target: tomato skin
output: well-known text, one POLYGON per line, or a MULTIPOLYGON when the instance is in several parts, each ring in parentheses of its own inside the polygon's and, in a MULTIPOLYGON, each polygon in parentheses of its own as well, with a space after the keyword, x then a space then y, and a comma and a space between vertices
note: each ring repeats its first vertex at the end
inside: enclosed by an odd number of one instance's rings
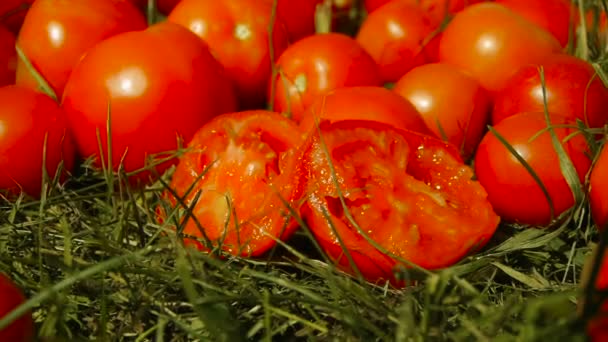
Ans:
POLYGON ((420 114, 413 105, 397 94, 385 88, 376 86, 352 87, 339 88, 317 98, 308 109, 299 126, 306 132, 316 128, 316 123, 321 121, 364 120, 383 122, 397 128, 410 130, 424 134, 431 134, 420 114))
MULTIPOLYGON (((590 175, 590 183, 589 194, 592 216, 598 228, 602 229, 608 222, 608 149, 604 146, 601 151, 597 160, 594 165, 590 175)), ((607 265, 607 278, 606 287, 608 287, 608 262, 607 265)))
POLYGON ((368 13, 372 13, 384 5, 390 2, 403 2, 409 4, 418 6, 423 9, 432 20, 437 24, 441 23, 446 16, 455 14, 463 9, 467 6, 476 3, 486 1, 484 0, 396 0, 364 0, 364 6, 368 13))
POLYGON ((554 35, 563 47, 567 46, 570 34, 574 38, 574 29, 578 23, 576 19, 577 9, 575 5, 569 0, 495 0, 495 2, 506 7, 554 35))
POLYGON ((301 213, 319 243, 339 267, 351 274, 355 273, 340 245, 347 248, 362 275, 370 282, 390 281, 395 286, 406 285, 394 277, 393 270, 403 264, 371 244, 354 224, 344 214, 337 188, 339 186, 347 207, 358 226, 386 251, 428 269, 437 269, 455 263, 475 246, 482 247, 494 233, 499 220, 486 199, 486 191, 475 181, 471 180, 472 170, 462 162, 456 150, 435 138, 413 132, 395 129, 382 122, 349 120, 329 124, 322 122, 320 126, 321 141, 318 134, 311 135, 306 145, 303 162, 307 167, 306 179, 307 199, 301 213), (330 172, 328 154, 333 162, 336 178, 330 172), (326 215, 330 215, 331 225, 326 215))
MULTIPOLYGON (((378 86, 382 85, 379 68, 371 56, 353 39, 345 35, 336 33, 330 33, 310 36, 302 39, 288 47, 276 62, 279 73, 274 80, 275 92, 273 107, 275 111, 286 113, 298 122, 301 120, 307 107, 311 105, 316 97, 336 88, 354 86, 378 86)), ((272 86, 268 91, 272 102, 272 86)))
MULTIPOLYGON (((32 317, 31 312, 27 312, 8 326, 8 327, 0 331, 0 341, 23 342, 33 341, 35 333, 35 329, 32 317)), ((0 272, 0 318, 2 318, 27 300, 26 298, 21 290, 4 274, 0 272)))
MULTIPOLYGON (((475 168, 477 177, 488 193, 488 197, 495 210, 505 221, 531 225, 546 226, 552 221, 549 204, 540 187, 524 167, 495 136, 492 132, 488 132, 482 140, 478 148, 475 159, 475 168)), ((529 140, 546 127, 544 112, 531 112, 517 114, 500 122, 494 128, 524 159, 536 173, 545 186, 553 203, 555 218, 574 205, 573 195, 561 172, 558 157, 554 149, 549 133, 545 131, 533 140, 529 140)), ((586 154, 587 150, 586 141, 580 134, 562 144, 572 161, 582 184, 591 162, 586 154)), ((565 117, 551 114, 551 121, 553 125, 565 124, 576 125, 573 121, 565 117)), ((560 141, 576 130, 570 128, 561 127, 553 129, 560 141)))
MULTIPOLYGON (((115 171, 123 159, 124 171, 129 172, 144 168, 146 156, 174 150, 178 147, 176 140, 178 136, 187 143, 199 127, 218 114, 236 110, 236 100, 232 87, 223 69, 210 53, 206 44, 190 31, 177 24, 165 22, 152 26, 144 31, 128 32, 110 38, 95 46, 74 69, 66 86, 62 104, 68 115, 71 128, 75 137, 81 157, 96 156, 95 166, 100 166, 100 156, 107 160, 107 145, 106 124, 109 104, 111 113, 112 164, 115 171), (100 155, 96 131, 100 131, 102 151, 100 155)), ((171 160, 155 168, 160 174, 177 160, 171 160)), ((149 173, 144 171, 131 179, 135 180, 147 180, 149 173)))
POLYGON ((424 12, 419 6, 400 1, 394 1, 383 6, 370 14, 363 22, 357 34, 356 40, 374 59, 380 67, 382 77, 384 82, 394 82, 411 69, 426 62, 425 55, 423 51, 425 40, 429 39, 435 28, 432 22, 426 17, 424 12))
MULTIPOLYGON (((296 1, 290 0, 277 0, 277 7, 276 9, 277 17, 281 19, 284 24, 289 36, 291 43, 295 42, 303 38, 315 34, 315 14, 317 6, 323 2, 323 0, 300 0, 296 1)), ((265 0, 271 3, 275 0, 265 0)))
POLYGON ((273 27, 273 40, 269 42, 268 35, 268 29, 271 19, 272 4, 265 1, 249 0, 218 1, 214 0, 182 0, 169 15, 168 20, 186 27, 203 39, 209 46, 212 53, 225 68, 236 87, 238 97, 241 103, 241 108, 262 108, 266 100, 266 92, 272 69, 269 43, 273 47, 275 61, 288 45, 288 36, 284 26, 280 20, 275 20, 273 27))
POLYGON ((495 95, 494 107, 491 120, 495 124, 507 117, 523 111, 544 111, 544 104, 542 86, 538 67, 543 67, 548 108, 549 112, 581 120, 590 127, 601 127, 608 122, 608 90, 596 73, 592 65, 585 61, 576 57, 564 54, 556 54, 548 57, 541 63, 528 65, 521 68, 509 79, 507 85, 495 95))
POLYGON ((487 91, 474 79, 454 66, 440 63, 428 64, 415 68, 401 78, 395 85, 393 91, 399 94, 412 103, 424 119, 426 124, 435 135, 440 138, 444 137, 458 148, 464 159, 469 159, 473 154, 477 146, 485 133, 491 108, 491 100, 487 91))
POLYGON ((20 29, 26 14, 29 8, 34 1, 35 0, 2 0, 0 3, 0 22, 1 25, 9 29, 13 34, 17 35, 20 29))
POLYGON ((440 61, 460 67, 468 72, 481 83, 483 87, 492 92, 502 89, 515 71, 524 65, 541 62, 551 53, 560 52, 561 48, 560 42, 548 32, 538 27, 502 5, 487 2, 472 5, 455 15, 443 33, 440 44, 440 61))
POLYGON ((63 169, 68 172, 72 170, 74 164, 75 150, 69 131, 65 114, 56 102, 46 95, 15 85, 0 87, 0 189, 14 195, 20 194, 21 190, 35 198, 39 197, 41 192, 43 155, 45 135, 49 134, 46 143, 46 170, 50 179, 54 178, 59 164, 63 162, 63 169))
MULTIPOLYGON (((35 68, 41 74, 54 90, 58 98, 61 98, 65 84, 74 66, 90 48, 105 39, 122 32, 146 29, 147 23, 141 13, 129 2, 125 0, 85 1, 78 0, 37 0, 29 10, 17 39, 17 43, 35 68)), ((34 89, 38 89, 38 83, 28 70, 23 62, 19 61, 17 67, 16 83, 34 89)))
MULTIPOLYGON (((261 110, 253 110, 220 115, 199 129, 189 144, 190 151, 182 156, 169 186, 181 197, 185 197, 185 204, 193 207, 192 212, 203 228, 206 236, 217 246, 223 238, 222 249, 234 255, 257 257, 263 254, 275 245, 275 238, 287 239, 298 227, 293 218, 286 216, 287 210, 282 201, 286 201, 297 213, 302 190, 297 177, 301 156, 300 150, 304 137, 294 122, 277 113, 261 110), (239 219, 238 226, 235 222, 235 217, 239 219), (186 194, 191 187, 191 192, 186 194)), ((193 220, 188 220, 183 233, 201 238, 203 234, 193 220)), ((203 244, 194 242, 199 249, 207 250, 203 244)), ((175 197, 168 195, 169 200, 175 205, 175 197)))
POLYGON ((16 71, 17 57, 15 47, 15 38, 13 34, 7 29, 1 26, 0 27, 0 86, 9 85, 15 83, 15 75, 16 71))

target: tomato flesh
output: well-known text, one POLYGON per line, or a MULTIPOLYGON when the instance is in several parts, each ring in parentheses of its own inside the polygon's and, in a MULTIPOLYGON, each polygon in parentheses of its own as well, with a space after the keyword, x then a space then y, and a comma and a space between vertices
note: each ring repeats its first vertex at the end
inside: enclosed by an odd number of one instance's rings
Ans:
POLYGON ((499 221, 486 198, 485 190, 472 178, 472 170, 462 162, 456 150, 436 139, 413 132, 398 130, 381 123, 366 121, 342 121, 331 124, 323 123, 320 128, 321 134, 312 137, 305 152, 304 162, 308 166, 307 179, 308 200, 303 210, 304 216, 313 232, 327 252, 344 270, 354 273, 341 247, 341 243, 349 251, 362 275, 370 281, 388 280, 395 284, 399 283, 393 275, 393 268, 402 263, 386 254, 391 254, 428 269, 446 267, 456 262, 473 249, 484 245, 493 234, 499 221), (326 150, 336 172, 333 178, 326 150), (365 234, 385 251, 379 249, 366 239, 365 234), (340 192, 345 204, 341 203, 340 192))
MULTIPOLYGON (((295 230, 296 226, 282 200, 294 205, 299 189, 295 176, 299 157, 298 150, 304 139, 294 122, 276 113, 264 111, 247 111, 222 115, 200 128, 189 145, 190 151, 181 158, 170 186, 189 205, 194 205, 193 212, 201 227, 192 219, 185 224, 184 234, 210 240, 213 244, 232 254, 247 256, 259 256, 275 245, 275 238, 286 238, 295 230), (194 190, 186 193, 192 185, 194 190)), ((198 248, 205 249, 204 243, 197 243, 198 248)), ((176 198, 169 196, 174 203, 176 198)))

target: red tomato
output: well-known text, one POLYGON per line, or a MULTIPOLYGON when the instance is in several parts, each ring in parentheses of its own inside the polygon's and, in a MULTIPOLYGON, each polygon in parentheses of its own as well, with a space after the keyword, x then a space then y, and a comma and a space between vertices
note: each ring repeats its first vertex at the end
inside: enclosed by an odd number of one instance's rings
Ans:
POLYGON ((19 31, 23 22, 25 16, 29 8, 34 1, 35 0, 2 0, 0 3, 0 24, 8 28, 12 33, 16 35, 19 31))
POLYGON ((268 28, 271 21, 272 3, 258 0, 234 0, 230 1, 204 0, 182 0, 169 16, 168 20, 186 27, 203 39, 209 46, 212 53, 226 69, 235 85, 242 108, 254 108, 263 107, 266 101, 266 91, 272 70, 270 50, 269 44, 272 44, 275 61, 288 45, 288 36, 281 21, 275 20, 273 27, 273 39, 269 42, 268 28))
MULTIPOLYGON (((544 185, 553 204, 554 217, 551 216, 551 207, 541 188, 525 168, 498 139, 492 132, 488 132, 479 145, 475 159, 475 166, 477 177, 488 193, 488 197, 497 213, 506 221, 532 225, 547 225, 554 218, 573 206, 574 200, 570 189, 561 172, 558 156, 553 146, 549 133, 545 131, 536 137, 539 132, 547 127, 543 112, 519 113, 502 121, 493 127, 518 153, 536 173, 544 185)), ((561 144, 572 161, 582 183, 591 163, 587 155, 587 145, 585 140, 580 134, 561 144)), ((562 127, 553 129, 560 141, 575 131, 573 128, 562 127)), ((551 121, 553 125, 574 124, 570 119, 552 114, 551 121)))
MULTIPOLYGON (((323 0, 278 0, 277 3, 276 13, 278 18, 283 22, 288 33, 291 42, 295 42, 300 39, 315 33, 315 15, 317 6, 323 2, 323 0)), ((265 0, 271 3, 276 0, 265 0)))
POLYGON ((397 128, 410 130, 426 134, 431 134, 420 114, 411 103, 387 89, 382 87, 367 86, 365 87, 351 87, 339 88, 317 98, 308 109, 300 124, 301 129, 307 132, 316 127, 316 123, 322 120, 330 121, 353 120, 367 120, 383 122, 397 128))
POLYGON ((570 36, 574 37, 574 30, 579 22, 576 19, 577 7, 569 0, 495 0, 495 2, 508 8, 535 24, 553 34, 564 47, 567 46, 570 36))
POLYGON ((486 129, 491 108, 491 100, 487 91, 481 87, 477 81, 454 66, 438 63, 424 65, 416 68, 407 73, 395 84, 394 91, 402 96, 414 105, 425 121, 427 125, 436 136, 448 141, 458 147, 462 156, 467 159, 472 156, 486 129))
MULTIPOLYGON (((33 340, 35 333, 35 329, 31 313, 28 312, 16 320, 12 322, 9 326, 4 329, 0 330, 0 341, 21 342, 28 342, 33 340)), ((27 300, 23 293, 7 276, 0 272, 0 318, 2 318, 11 312, 27 300)))
MULTIPOLYGON (((433 22, 438 24, 442 22, 448 15, 457 13, 469 5, 484 1, 486 0, 398 0, 401 2, 419 6, 423 9, 432 20, 433 22)), ((368 13, 372 13, 373 12, 385 4, 391 2, 398 2, 394 0, 364 0, 364 5, 368 13)))
POLYGON ((539 70, 539 66, 543 66, 545 81, 545 86, 548 105, 548 110, 553 113, 581 120, 590 127, 601 127, 608 122, 608 90, 596 73, 592 65, 581 59, 565 54, 556 54, 548 57, 541 63, 524 66, 511 77, 504 88, 496 93, 492 121, 495 124, 507 117, 523 111, 544 111, 544 106, 542 86, 539 70))
POLYGON ((15 38, 13 34, 4 27, 0 26, 0 86, 14 84, 15 80, 15 74, 16 70, 17 58, 15 47, 15 38))
POLYGON ((440 61, 457 66, 467 71, 481 83, 483 87, 491 91, 496 91, 503 88, 507 81, 518 68, 526 64, 541 62, 550 54, 561 50, 561 45, 550 33, 538 27, 502 5, 491 3, 482 3, 472 5, 455 15, 453 19, 444 31, 440 44, 440 61))
MULTIPOLYGON (((336 88, 351 86, 378 86, 382 84, 378 66, 370 55, 353 39, 345 35, 336 33, 309 36, 295 43, 286 49, 276 63, 279 72, 274 81, 275 90, 274 105, 274 110, 287 113, 294 119, 299 122, 302 118, 307 107, 314 101, 316 97, 336 88)), ((268 91, 272 96, 272 86, 268 91)))
MULTIPOLYGON (((173 9, 181 0, 154 0, 157 10, 161 13, 166 15, 170 13, 173 9)), ((149 0, 128 0, 139 8, 145 11, 148 6, 149 0)))
MULTIPOLYGON (((300 158, 300 147, 305 137, 292 121, 276 113, 259 110, 221 115, 202 127, 195 135, 189 145, 190 151, 181 157, 170 186, 192 209, 193 216, 198 222, 191 218, 185 225, 184 233, 203 240, 208 239, 213 245, 235 255, 250 256, 259 256, 274 246, 276 238, 287 239, 297 227, 284 204, 285 200, 297 211, 302 189, 297 182, 296 173, 300 158)), ((175 204, 176 198, 169 194, 169 199, 175 204)), ((199 248, 206 249, 201 242, 196 242, 199 248)))
POLYGON ((416 5, 400 1, 394 1, 383 6, 369 15, 362 24, 356 38, 359 43, 374 59, 379 65, 384 82, 393 82, 397 80, 412 68, 426 62, 423 50, 426 40, 430 38, 436 26, 426 17, 422 9, 416 5))
POLYGON ((340 243, 346 247, 362 275, 371 282, 389 280, 395 285, 402 285, 393 275, 394 268, 404 265, 371 244, 362 233, 390 253, 428 269, 435 269, 451 265, 476 248, 481 248, 493 234, 499 221, 486 198, 485 190, 473 179, 473 171, 462 162, 455 150, 435 138, 408 131, 397 130, 385 124, 371 121, 341 121, 328 125, 324 121, 320 126, 321 142, 318 134, 313 135, 305 150, 304 163, 307 167, 306 179, 308 199, 301 212, 320 244, 331 258, 345 271, 354 273, 340 243), (342 207, 338 185, 346 206, 342 207), (330 156, 335 173, 331 170, 328 156, 330 156), (344 214, 347 208, 353 221, 344 214))
MULTIPOLYGON (((74 66, 88 50, 99 42, 109 37, 125 31, 142 30, 147 26, 145 19, 141 14, 132 4, 125 0, 115 0, 93 1, 71 0, 58 1, 54 0, 37 0, 28 12, 17 40, 18 44, 36 69, 46 80, 60 99, 68 78, 74 66)), ((26 86, 38 90, 38 83, 23 62, 19 61, 17 68, 17 84, 26 86)))
MULTIPOLYGON (((608 222, 608 149, 604 146, 601 151, 598 158, 593 167, 590 177, 590 182, 589 195, 592 215, 596 224, 600 229, 605 227, 608 222)), ((607 273, 606 281, 607 279, 606 286, 608 289, 608 275, 607 273)), ((606 268, 608 273, 608 262, 606 268)))
MULTIPOLYGON (((233 111, 236 107, 233 90, 221 66, 213 57, 204 43, 195 34, 176 24, 166 22, 152 26, 145 31, 129 32, 111 37, 92 48, 74 70, 66 86, 62 104, 66 111, 81 155, 85 157, 96 156, 96 166, 100 165, 100 155, 107 162, 107 142, 106 125, 109 109, 111 114, 112 164, 115 170, 122 161, 126 173, 145 167, 146 157, 176 149, 178 135, 187 143, 199 127, 218 114, 233 111), (99 151, 97 132, 100 131, 102 152, 99 151)), ((160 173, 176 161, 172 160, 155 168, 160 173)), ((140 180, 148 177, 149 173, 139 173, 140 180)))
POLYGON ((11 85, 0 88, 0 189, 16 195, 22 190, 31 196, 36 197, 40 196, 42 180, 42 168, 46 134, 46 170, 50 178, 53 179, 60 164, 62 161, 64 170, 70 171, 73 167, 75 153, 73 143, 68 131, 65 115, 57 103, 47 96, 19 86, 11 85))

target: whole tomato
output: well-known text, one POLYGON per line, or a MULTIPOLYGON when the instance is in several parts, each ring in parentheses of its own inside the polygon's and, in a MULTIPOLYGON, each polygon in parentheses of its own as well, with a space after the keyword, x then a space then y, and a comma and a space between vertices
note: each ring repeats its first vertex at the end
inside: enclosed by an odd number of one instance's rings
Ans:
POLYGON ((432 34, 436 27, 425 15, 423 11, 419 6, 400 1, 394 1, 383 6, 372 13, 364 20, 357 34, 356 39, 361 45, 374 59, 380 67, 382 77, 384 82, 394 82, 411 69, 426 62, 425 55, 423 51, 426 41, 430 39, 432 34))
POLYGON ((569 0, 495 0, 495 2, 504 6, 510 9, 533 23, 546 30, 555 36, 563 47, 567 46, 571 36, 573 38, 578 23, 577 16, 577 7, 569 0))
POLYGON ((355 86, 378 86, 382 84, 379 68, 371 56, 353 39, 345 35, 336 33, 330 33, 310 36, 300 40, 286 49, 275 64, 278 70, 277 76, 269 88, 271 102, 274 94, 274 111, 286 113, 297 122, 301 121, 307 107, 311 105, 315 98, 331 90, 342 87, 355 86))
MULTIPOLYGON (((199 127, 218 114, 236 110, 236 101, 232 87, 222 67, 211 54, 206 44, 191 32, 179 25, 163 21, 143 31, 123 33, 110 38, 93 47, 74 69, 66 86, 62 104, 67 113, 81 155, 86 158, 95 155, 95 165, 101 166, 101 156, 108 163, 107 121, 110 114, 112 143, 111 162, 115 171, 121 163, 127 173, 144 168, 148 157, 177 149, 177 137, 187 143, 199 127), (101 141, 102 152, 99 150, 98 135, 101 141)), ((159 173, 177 161, 173 159, 155 167, 159 173)), ((149 172, 142 172, 131 180, 148 180, 149 172)))
POLYGON ((377 86, 363 86, 359 87, 349 87, 339 88, 317 98, 315 102, 309 107, 300 123, 300 127, 307 132, 315 128, 317 123, 321 121, 364 120, 383 122, 400 129, 405 129, 427 134, 431 134, 420 114, 407 100, 385 88, 377 86))
MULTIPOLYGON (((30 311, 13 322, 5 328, 0 330, 0 340, 9 342, 32 342, 35 335, 35 329, 30 311)), ((0 272, 0 318, 2 318, 11 312, 27 300, 22 291, 4 274, 0 272)))
MULTIPOLYGON (((589 196, 591 208, 591 213, 596 224, 600 229, 606 226, 608 222, 608 149, 604 145, 595 163, 591 172, 590 179, 589 196)), ((607 275, 607 281, 606 286, 608 289, 608 273, 607 275)), ((608 264, 606 267, 608 272, 608 264)))
POLYGON ((0 25, 7 27, 12 33, 16 35, 19 31, 23 22, 25 16, 29 8, 34 1, 35 0, 2 0, 0 3, 0 25))
POLYGON ((507 117, 523 111, 544 111, 543 86, 541 80, 539 66, 543 68, 545 87, 548 109, 552 113, 558 114, 580 120, 590 127, 601 127, 608 122, 608 90, 600 79, 592 65, 585 61, 576 57, 564 54, 555 54, 547 57, 543 62, 522 67, 507 81, 506 86, 495 94, 494 109, 492 115, 492 121, 494 125, 507 117))
POLYGON ((412 5, 416 5, 420 7, 435 24, 441 23, 445 18, 462 10, 467 6, 476 3, 487 0, 396 0, 364 0, 364 6, 368 13, 371 13, 389 2, 403 2, 412 5))
POLYGON ((270 42, 268 32, 271 19, 272 3, 258 0, 236 0, 228 1, 206 0, 183 0, 175 8, 168 17, 169 21, 179 24, 189 29, 203 39, 209 46, 212 53, 225 68, 236 87, 238 97, 242 108, 262 108, 266 101, 266 91, 273 67, 272 61, 277 59, 287 46, 289 41, 288 35, 281 21, 277 19, 272 24, 272 38, 270 42))
MULTIPOLYGON (((102 40, 122 32, 145 29, 147 24, 141 13, 128 0, 100 0, 96 1, 66 0, 61 1, 51 0, 37 0, 32 6, 27 14, 18 38, 17 43, 35 68, 54 90, 58 98, 60 98, 68 78, 74 66, 88 50, 102 40)), ((24 63, 20 60, 17 66, 17 84, 29 87, 33 89, 38 89, 38 83, 24 63)))
POLYGON ((463 158, 467 159, 472 156, 486 129, 491 109, 491 100, 487 91, 474 79, 456 67, 447 64, 438 63, 434 64, 428 64, 415 68, 406 74, 395 84, 394 91, 402 96, 414 105, 432 132, 438 137, 450 142, 458 148, 463 158))
POLYGON ((394 274, 395 269, 409 266, 405 260, 427 269, 435 269, 452 265, 473 250, 484 246, 496 230, 499 220, 486 197, 486 193, 480 184, 472 179, 473 171, 462 162, 455 149, 435 138, 409 131, 399 130, 380 122, 348 120, 333 123, 321 122, 319 131, 311 136, 304 150, 304 158, 307 200, 301 212, 320 245, 339 267, 350 273, 357 274, 348 259, 348 252, 361 274, 371 282, 388 281, 397 286, 404 285, 394 274))
MULTIPOLYGON (((552 203, 553 215, 552 217, 551 206, 541 187, 525 167, 491 131, 487 133, 478 147, 475 159, 475 168, 478 179, 488 193, 488 198, 496 211, 505 221, 538 226, 548 225, 553 219, 574 205, 574 200, 571 190, 562 173, 558 157, 553 145, 543 112, 530 112, 517 114, 498 123, 494 128, 534 171, 544 186, 552 203)), ((551 122, 554 127, 554 131, 574 166, 582 184, 592 162, 587 155, 588 149, 584 136, 578 135, 564 142, 565 138, 575 132, 575 128, 563 127, 563 125, 575 125, 571 119, 557 115, 551 115, 551 122)))
POLYGON ((17 57, 15 47, 15 38, 13 34, 7 29, 1 26, 0 27, 0 86, 12 84, 15 82, 15 77, 17 61, 17 57))
POLYGON ((440 44, 440 61, 460 67, 468 72, 481 83, 483 87, 490 91, 496 91, 502 89, 513 73, 523 65, 541 62, 550 54, 561 50, 560 42, 548 32, 538 27, 504 6, 489 2, 472 5, 455 15, 453 19, 443 33, 440 44))
POLYGON ((285 203, 298 212, 303 189, 298 183, 299 165, 301 154, 300 148, 305 138, 294 122, 277 113, 259 110, 220 115, 199 129, 189 144, 189 151, 182 156, 171 181, 170 188, 174 190, 174 194, 168 192, 167 197, 174 207, 177 202, 175 195, 183 199, 184 204, 192 208, 193 219, 188 220, 183 231, 188 236, 185 242, 192 242, 193 237, 199 239, 193 243, 205 251, 217 246, 234 255, 259 256, 276 245, 276 239, 286 239, 298 228, 285 203))
POLYGON ((18 194, 22 191, 33 197, 38 197, 41 193, 43 161, 46 161, 45 169, 51 180, 55 177, 58 167, 63 162, 63 171, 71 171, 74 163, 75 151, 69 131, 65 114, 58 104, 49 97, 30 89, 14 85, 0 87, 0 189, 14 195, 18 194))

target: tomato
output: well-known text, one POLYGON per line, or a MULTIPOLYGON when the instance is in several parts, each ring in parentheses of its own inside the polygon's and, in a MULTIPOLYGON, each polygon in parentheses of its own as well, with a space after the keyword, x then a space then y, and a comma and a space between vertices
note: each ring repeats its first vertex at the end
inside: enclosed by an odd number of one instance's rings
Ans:
MULTIPOLYGON (((109 37, 125 31, 143 30, 147 25, 143 16, 132 4, 125 0, 83 1, 79 0, 37 0, 28 12, 17 40, 18 44, 36 69, 46 80, 60 98, 68 78, 74 66, 88 50, 99 42, 109 37)), ((17 69, 17 84, 29 87, 33 89, 38 89, 38 83, 22 61, 18 62, 17 69)))
POLYGON ((592 65, 581 59, 565 54, 556 54, 548 57, 542 63, 532 64, 522 67, 508 81, 505 87, 496 93, 492 121, 495 124, 507 117, 522 111, 544 111, 542 84, 539 72, 539 66, 543 67, 548 108, 550 112, 581 120, 590 127, 601 127, 608 122, 608 90, 596 73, 592 65))
POLYGON ((393 0, 364 0, 364 6, 368 13, 371 13, 389 2, 400 2, 420 6, 435 23, 441 23, 446 16, 457 13, 469 5, 484 1, 486 0, 401 0, 397 1, 393 0))
MULTIPOLYGON (((608 222, 608 149, 604 146, 601 151, 598 158, 593 167, 590 177, 589 197, 590 201, 592 215, 597 226, 601 228, 605 227, 608 222)), ((607 283, 606 287, 608 287, 608 274, 607 277, 607 283)), ((607 266, 607 273, 608 271, 608 264, 607 266)))
MULTIPOLYGON (((180 160, 172 179, 170 186, 192 211, 200 226, 191 218, 185 225, 184 234, 211 241, 214 247, 220 246, 224 250, 235 255, 250 256, 259 256, 274 246, 277 238, 286 239, 293 233, 297 226, 283 202, 289 203, 296 212, 302 189, 297 182, 296 174, 300 159, 300 147, 304 139, 295 123, 277 113, 259 110, 221 115, 202 127, 195 135, 189 145, 190 150, 180 160)), ((172 195, 167 196, 175 204, 177 199, 172 195)), ((208 249, 199 241, 198 248, 208 249)))
MULTIPOLYGON (((295 42, 302 38, 309 36, 315 33, 315 15, 317 6, 323 2, 323 0, 300 0, 296 1, 290 0, 278 0, 277 3, 276 13, 278 18, 283 22, 288 33, 291 42, 295 42)), ((265 0, 271 3, 276 0, 265 0)))
MULTIPOLYGON (((279 72, 274 81, 275 91, 273 105, 275 111, 284 112, 297 121, 301 120, 307 107, 313 102, 316 97, 336 88, 351 86, 378 86, 382 84, 379 69, 372 57, 353 39, 345 35, 336 33, 311 35, 295 43, 286 49, 276 63, 279 72)), ((269 91, 271 100, 273 90, 271 85, 269 91)))
POLYGON ((69 134, 65 114, 55 101, 45 95, 20 86, 11 85, 0 88, 0 189, 15 195, 23 191, 33 197, 39 197, 41 192, 43 160, 46 160, 45 168, 50 180, 54 178, 59 165, 63 162, 63 169, 69 171, 73 168, 75 151, 72 140, 69 134), (46 156, 42 158, 46 148, 46 156))
POLYGON ((8 30, 0 25, 0 86, 12 84, 15 82, 15 74, 16 70, 17 58, 15 47, 15 38, 13 34, 8 30))
MULTIPOLYGON (((0 331, 0 341, 21 342, 28 342, 33 340, 35 333, 35 329, 30 311, 13 322, 7 327, 1 330, 0 331)), ((0 318, 2 318, 11 312, 23 303, 26 299, 22 291, 4 274, 0 272, 0 318)))
POLYGON ((440 61, 457 66, 467 71, 480 82, 483 87, 491 91, 496 91, 504 87, 509 77, 520 67, 527 64, 541 62, 550 54, 561 50, 560 42, 548 32, 538 27, 502 5, 487 2, 472 5, 455 15, 453 19, 444 31, 440 44, 440 61))
POLYGON ((355 272, 340 244, 347 249, 362 275, 371 282, 388 280, 395 285, 403 285, 393 275, 395 267, 406 266, 385 252, 428 269, 436 269, 451 265, 476 248, 481 248, 493 234, 499 221, 486 198, 485 190, 473 179, 473 171, 464 164, 454 149, 435 138, 409 131, 395 129, 384 123, 351 120, 333 123, 321 122, 319 134, 313 135, 306 146, 303 160, 308 169, 305 175, 308 198, 302 210, 303 216, 319 243, 339 267, 350 273, 355 272), (377 249, 367 238, 371 239, 383 249, 377 249), (343 197, 345 206, 341 204, 340 193, 343 197), (336 175, 330 166, 330 159, 336 175))
POLYGON ((362 24, 356 38, 359 43, 374 59, 380 67, 383 81, 388 82, 394 82, 412 68, 426 62, 423 51, 424 45, 436 28, 426 16, 422 9, 414 4, 400 1, 394 1, 383 6, 369 15, 362 24))
MULTIPOLYGON (((527 170, 499 140, 491 131, 487 133, 478 147, 475 159, 475 168, 478 179, 488 193, 488 197, 497 213, 506 221, 530 225, 548 225, 551 220, 573 206, 574 200, 572 193, 561 171, 558 156, 554 149, 550 135, 546 130, 536 135, 547 127, 543 112, 519 113, 500 122, 494 128, 518 153, 536 173, 547 191, 553 205, 553 218, 551 214, 551 207, 542 189, 527 170)), ((572 162, 582 183, 591 163, 587 155, 587 145, 584 137, 578 135, 563 143, 566 137, 577 130, 567 127, 555 127, 554 131, 572 162)), ((575 124, 568 118, 557 115, 551 115, 551 124, 556 125, 575 124)))
POLYGON ((13 34, 17 34, 23 22, 25 16, 29 8, 34 1, 35 0, 2 0, 0 3, 0 24, 8 28, 13 34))
MULTIPOLYGON (((90 156, 96 157, 95 165, 101 166, 101 155, 107 164, 107 143, 106 124, 108 117, 108 108, 111 115, 112 165, 115 171, 121 163, 126 172, 136 171, 145 166, 147 157, 177 149, 177 136, 188 142, 198 128, 216 115, 236 110, 236 101, 232 87, 221 66, 213 57, 204 42, 191 32, 176 24, 165 22, 150 27, 146 30, 119 34, 104 41, 93 47, 74 69, 66 86, 62 104, 67 113, 81 155, 86 158, 90 156), (99 151, 97 131, 100 133, 102 152, 99 151)), ((157 166, 156 170, 161 173, 176 161, 174 159, 157 166)), ((132 180, 146 180, 150 173, 144 172, 132 180)))
POLYGON ((472 156, 486 129, 491 108, 491 100, 487 91, 481 87, 477 81, 457 68, 448 64, 436 63, 423 65, 412 70, 399 79, 393 90, 412 103, 425 120, 426 124, 436 136, 442 138, 458 147, 462 156, 467 159, 472 156))
POLYGON ((360 87, 351 87, 339 88, 319 97, 307 110, 299 126, 306 132, 316 128, 316 124, 322 120, 328 121, 355 120, 367 120, 383 122, 397 128, 410 130, 426 134, 432 134, 426 125, 421 116, 411 103, 386 88, 375 86, 365 86, 360 87))
POLYGON ((169 16, 168 20, 186 27, 203 39, 209 46, 212 53, 227 70, 237 89, 237 95, 241 103, 241 108, 254 108, 263 107, 266 101, 266 92, 272 69, 270 43, 276 60, 288 45, 288 36, 281 21, 275 20, 273 27, 273 39, 269 42, 268 28, 271 21, 272 3, 258 0, 240 0, 224 1, 208 0, 204 1, 196 0, 182 0, 169 16))
POLYGON ((569 0, 495 0, 495 2, 508 8, 535 24, 553 34, 564 47, 568 45, 570 35, 574 38, 574 30, 578 23, 576 19, 577 7, 569 0))

